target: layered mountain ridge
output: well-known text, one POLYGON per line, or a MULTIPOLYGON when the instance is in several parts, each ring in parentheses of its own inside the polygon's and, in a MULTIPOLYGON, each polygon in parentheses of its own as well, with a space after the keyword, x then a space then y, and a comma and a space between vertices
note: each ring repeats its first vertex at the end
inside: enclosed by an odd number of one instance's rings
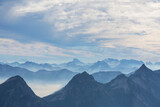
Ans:
POLYGON ((73 107, 90 107, 88 106, 97 107, 148 107, 158 107, 160 103, 160 90, 159 92, 160 86, 159 84, 160 80, 160 75, 158 75, 144 65, 142 65, 135 73, 128 77, 127 77, 123 74, 121 74, 114 79, 110 82, 106 84, 101 84, 95 81, 94 78, 90 77, 88 73, 88 77, 86 73, 86 72, 76 75, 63 89, 56 93, 44 98, 48 101, 55 107, 66 107, 64 106, 73 107), (77 87, 72 87, 75 86, 77 87))
POLYGON ((100 83, 95 80, 94 77, 86 72, 81 73, 74 76, 65 87, 58 91, 50 95, 45 97, 42 99, 36 96, 33 92, 27 85, 21 77, 17 76, 11 78, 7 80, 7 81, 0 85, 0 93, 1 97, 0 102, 1 107, 48 107, 46 106, 53 107, 107 107, 159 107, 160 103, 160 74, 152 71, 143 64, 134 74, 132 74, 128 77, 123 74, 118 75, 116 78, 105 84, 100 83), (9 98, 7 97, 5 96, 9 96, 9 98))

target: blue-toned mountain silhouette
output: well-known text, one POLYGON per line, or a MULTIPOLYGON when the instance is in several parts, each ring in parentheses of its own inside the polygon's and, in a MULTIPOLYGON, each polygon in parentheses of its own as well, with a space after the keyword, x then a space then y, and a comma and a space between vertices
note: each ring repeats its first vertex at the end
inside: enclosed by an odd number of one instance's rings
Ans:
POLYGON ((46 101, 42 99, 35 95, 33 91, 31 89, 26 83, 20 76, 16 76, 9 78, 9 79, 0 85, 0 107, 49 107, 46 101))
POLYGON ((103 84, 96 81, 92 75, 90 75, 86 72, 80 73, 74 76, 65 87, 58 91, 50 95, 43 98, 40 98, 36 96, 26 83, 20 76, 16 76, 9 79, 7 81, 0 85, 0 107, 159 107, 160 103, 160 74, 148 68, 143 64, 141 67, 128 77, 127 77, 123 74, 118 75, 115 79, 111 80, 109 83, 103 84))
POLYGON ((46 97, 44 98, 55 107, 159 107, 160 103, 160 84, 159 86, 160 79, 160 75, 154 72, 148 68, 144 65, 142 65, 135 73, 128 77, 127 77, 123 74, 121 74, 114 79, 110 82, 106 84, 101 84, 94 80, 93 76, 89 75, 88 73, 84 72, 73 77, 73 78, 64 88, 57 92, 53 94, 46 97))
POLYGON ((56 70, 50 71, 44 70, 40 70, 36 72, 33 72, 24 68, 17 67, 13 67, 8 65, 4 65, 0 64, 0 77, 3 78, 8 78, 14 76, 19 75, 25 79, 26 80, 35 80, 47 82, 56 82, 69 81, 73 76, 77 74, 76 72, 72 72, 72 71, 66 69, 56 70))

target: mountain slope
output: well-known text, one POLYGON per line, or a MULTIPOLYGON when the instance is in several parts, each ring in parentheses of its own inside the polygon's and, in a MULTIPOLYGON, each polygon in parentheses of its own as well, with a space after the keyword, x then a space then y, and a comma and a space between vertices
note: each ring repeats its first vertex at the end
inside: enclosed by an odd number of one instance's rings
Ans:
POLYGON ((110 82, 106 84, 101 84, 95 81, 93 77, 85 72, 81 74, 74 76, 72 80, 61 90, 49 96, 45 97, 45 99, 49 102, 55 107, 159 107, 160 103, 160 84, 159 86, 160 79, 160 75, 158 75, 144 65, 142 65, 135 73, 128 77, 122 74, 118 76, 113 80, 110 82))
POLYGON ((50 71, 44 70, 40 70, 36 72, 33 72, 28 70, 24 68, 17 67, 13 67, 8 65, 4 65, 0 64, 0 77, 8 78, 14 76, 19 75, 25 79, 26 80, 30 80, 28 81, 33 80, 43 81, 52 82, 57 82, 57 81, 59 82, 66 81, 70 80, 73 76, 77 74, 77 73, 70 71, 66 69, 56 70, 50 71))
POLYGON ((93 73, 92 75, 96 81, 100 82, 101 83, 106 83, 110 81, 122 73, 118 71, 101 71, 99 72, 93 73))
POLYGON ((0 107, 48 107, 47 103, 43 100, 36 96, 34 93, 29 87, 23 79, 19 76, 15 76, 10 78, 6 81, 0 85, 0 107))
POLYGON ((72 80, 62 89, 59 92, 55 93, 54 94, 44 98, 54 106, 52 107, 89 107, 100 106, 98 102, 101 102, 101 99, 98 98, 102 98, 104 95, 105 94, 101 93, 105 91, 103 85, 95 81, 93 77, 87 73, 86 72, 82 72, 84 73, 78 74, 72 78, 72 80), (94 98, 95 101, 96 99, 96 102, 92 102, 94 98))
POLYGON ((40 70, 34 73, 34 79, 37 80, 42 80, 48 82, 52 82, 52 81, 56 82, 69 81, 73 76, 77 74, 76 72, 73 72, 69 70, 65 69, 62 69, 60 70, 49 71, 45 70, 40 70))
POLYGON ((91 65, 88 69, 88 71, 92 73, 95 72, 103 71, 110 70, 110 66, 104 61, 97 61, 97 62, 91 65))
POLYGON ((53 66, 47 63, 41 64, 36 63, 28 61, 24 63, 18 65, 18 67, 25 68, 32 71, 37 71, 42 69, 49 70, 53 70, 54 69, 53 66))
POLYGON ((65 63, 59 65, 59 67, 71 70, 72 71, 79 72, 83 72, 81 71, 87 70, 85 69, 89 66, 88 65, 82 62, 78 59, 73 59, 72 61, 65 63))
POLYGON ((30 79, 33 78, 33 72, 28 70, 24 68, 17 67, 13 67, 9 65, 4 65, 0 64, 0 77, 8 78, 14 76, 19 75, 26 78, 30 79))

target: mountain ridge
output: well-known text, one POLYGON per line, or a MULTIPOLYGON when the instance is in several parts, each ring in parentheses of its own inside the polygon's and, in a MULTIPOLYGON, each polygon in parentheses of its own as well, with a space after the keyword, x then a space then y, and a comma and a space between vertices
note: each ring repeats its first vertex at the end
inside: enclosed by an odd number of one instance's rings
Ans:
MULTIPOLYGON (((160 87, 158 82, 156 81, 160 81, 160 75, 156 76, 154 72, 149 72, 149 75, 148 72, 149 71, 143 72, 140 71, 151 70, 146 67, 147 66, 142 65, 135 73, 128 77, 127 77, 123 74, 121 74, 114 79, 110 82, 105 84, 100 84, 99 82, 93 81, 91 83, 90 79, 84 79, 86 80, 81 82, 83 83, 79 83, 75 82, 79 85, 76 85, 76 88, 70 87, 74 84, 69 84, 73 82, 70 82, 66 85, 68 89, 64 88, 59 92, 44 98, 56 107, 63 107, 67 106, 72 107, 86 107, 90 106, 95 107, 106 107, 104 106, 111 107, 138 107, 136 106, 143 107, 159 107, 160 102, 160 90, 159 92, 160 87), (83 85, 87 83, 89 85, 83 85), (80 98, 75 96, 81 96, 80 98), (101 99, 97 99, 98 96, 101 99), (143 76, 142 74, 146 75, 147 76, 143 76), (87 87, 90 86, 91 88, 87 87), (85 92, 88 92, 88 94, 86 93, 85 92), (73 90, 71 91, 68 90, 73 90), (152 91, 149 90, 154 90, 152 91)), ((79 76, 73 76, 74 79, 79 76)), ((85 76, 89 78, 91 76, 85 76)), ((78 74, 76 75, 80 75, 82 74, 78 74)))

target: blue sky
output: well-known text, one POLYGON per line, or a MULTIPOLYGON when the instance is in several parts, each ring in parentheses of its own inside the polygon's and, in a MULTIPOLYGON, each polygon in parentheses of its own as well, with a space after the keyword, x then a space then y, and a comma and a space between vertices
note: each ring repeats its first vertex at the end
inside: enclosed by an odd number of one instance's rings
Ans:
POLYGON ((59 62, 57 63, 64 62, 70 60, 74 58, 78 58, 83 61, 90 62, 104 59, 110 57, 120 59, 124 58, 129 59, 136 59, 146 61, 160 61, 160 0, 11 0, 0 0, 0 61, 14 61, 29 60, 39 62, 59 62))

